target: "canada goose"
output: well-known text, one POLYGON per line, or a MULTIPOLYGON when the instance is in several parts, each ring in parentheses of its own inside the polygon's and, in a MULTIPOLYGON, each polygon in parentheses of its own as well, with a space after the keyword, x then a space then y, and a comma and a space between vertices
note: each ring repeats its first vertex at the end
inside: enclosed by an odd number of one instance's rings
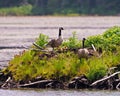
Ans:
POLYGON ((60 26, 59 31, 58 39, 52 39, 52 40, 48 42, 47 46, 49 46, 53 48, 53 51, 55 47, 58 47, 62 44, 63 40, 61 36, 61 30, 64 30, 62 26, 61 28, 60 26))
POLYGON ((86 58, 87 60, 89 53, 88 49, 84 48, 84 44, 86 39, 84 38, 83 37, 82 44, 82 48, 80 49, 78 49, 78 56, 81 60, 81 58, 86 58))

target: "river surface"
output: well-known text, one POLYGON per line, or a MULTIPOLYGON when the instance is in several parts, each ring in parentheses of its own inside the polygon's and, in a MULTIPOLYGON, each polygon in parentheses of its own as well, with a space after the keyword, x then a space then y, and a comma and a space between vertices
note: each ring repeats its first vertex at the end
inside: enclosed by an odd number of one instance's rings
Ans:
MULTIPOLYGON (((94 17, 54 17, 48 16, 46 17, 0 17, 0 68, 4 68, 9 65, 8 64, 9 60, 12 59, 15 54, 17 54, 32 45, 32 44, 39 35, 41 33, 42 33, 49 36, 50 40, 52 38, 57 38, 58 34, 58 29, 59 27, 63 27, 64 29, 62 32, 62 37, 65 39, 69 39, 67 38, 71 37, 73 32, 76 32, 78 38, 81 39, 84 37, 87 37, 92 35, 101 34, 107 29, 113 26, 120 26, 120 17, 118 16, 114 16, 106 17, 108 16, 94 17)), ((0 96, 16 96, 17 93, 17 96, 51 96, 49 95, 56 96, 97 96, 95 95, 99 96, 103 95, 104 96, 119 96, 120 94, 118 91, 92 91, 84 90, 80 91, 70 90, 6 90, 0 89, 0 96)))
POLYGON ((35 89, 37 90, 33 89, 23 89, 19 90, 21 89, 17 90, 15 89, 9 90, 11 89, 7 90, 0 89, 0 96, 120 96, 120 92, 118 91, 114 91, 100 90, 90 90, 92 91, 88 90, 50 90, 52 89, 47 90, 45 89, 46 90, 39 89, 35 89))

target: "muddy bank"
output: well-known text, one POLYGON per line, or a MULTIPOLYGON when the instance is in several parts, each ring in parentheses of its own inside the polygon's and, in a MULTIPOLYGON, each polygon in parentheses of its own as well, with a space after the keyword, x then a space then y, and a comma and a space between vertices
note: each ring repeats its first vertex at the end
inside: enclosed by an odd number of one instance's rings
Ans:
POLYGON ((9 75, 7 75, 0 73, 0 88, 4 89, 13 88, 42 88, 46 89, 44 88, 60 89, 96 89, 109 90, 107 89, 112 90, 120 90, 120 80, 118 76, 119 73, 120 75, 120 71, 117 72, 112 74, 104 77, 102 79, 92 82, 91 83, 85 75, 81 75, 80 77, 75 77, 69 81, 67 82, 62 82, 65 80, 53 80, 51 79, 47 80, 41 77, 38 77, 33 80, 31 80, 27 82, 26 83, 22 81, 18 82, 16 82, 10 77, 10 73, 9 75))

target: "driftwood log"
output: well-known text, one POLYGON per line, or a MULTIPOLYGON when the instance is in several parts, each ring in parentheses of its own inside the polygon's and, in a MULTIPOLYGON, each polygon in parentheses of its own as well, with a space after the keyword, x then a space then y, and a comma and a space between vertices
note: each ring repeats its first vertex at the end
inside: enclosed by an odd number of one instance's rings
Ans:
POLYGON ((58 81, 59 80, 41 80, 39 81, 31 82, 28 84, 24 84, 18 85, 18 89, 20 87, 35 88, 56 88, 63 89, 64 88, 64 84, 63 83, 58 81))
POLYGON ((94 82, 89 86, 95 87, 93 86, 99 85, 99 83, 106 81, 110 79, 119 74, 120 74, 120 71, 116 72, 108 76, 94 82))
POLYGON ((22 84, 17 86, 20 87, 28 87, 33 88, 31 87, 36 88, 45 88, 46 87, 46 83, 47 84, 53 81, 54 80, 39 80, 41 81, 32 82, 28 84, 22 84))

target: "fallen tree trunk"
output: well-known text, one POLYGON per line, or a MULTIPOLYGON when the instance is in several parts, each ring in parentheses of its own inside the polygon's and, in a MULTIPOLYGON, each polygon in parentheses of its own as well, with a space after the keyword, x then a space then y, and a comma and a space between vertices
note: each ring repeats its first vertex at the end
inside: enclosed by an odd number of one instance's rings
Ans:
POLYGON ((109 79, 113 77, 118 74, 120 74, 120 71, 116 72, 109 76, 105 78, 103 78, 92 83, 90 86, 92 86, 92 87, 98 84, 99 83, 109 79))

